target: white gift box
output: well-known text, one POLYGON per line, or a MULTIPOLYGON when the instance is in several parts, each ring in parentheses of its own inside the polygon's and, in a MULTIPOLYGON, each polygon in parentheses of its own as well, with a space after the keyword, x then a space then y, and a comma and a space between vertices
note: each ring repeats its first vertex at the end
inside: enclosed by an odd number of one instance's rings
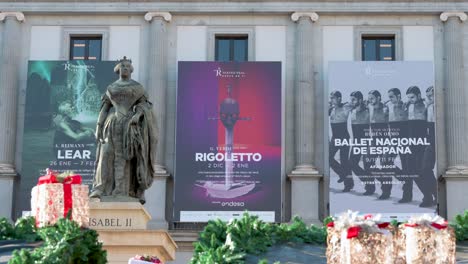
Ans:
MULTIPOLYGON (((36 186, 32 189, 31 208, 31 213, 36 219, 37 226, 41 227, 55 224, 59 218, 65 217, 64 212, 64 188, 62 183, 51 183, 49 184, 43 184, 36 186)), ((81 226, 87 227, 89 222, 89 190, 87 185, 75 184, 71 184, 72 208, 71 218, 81 226)))

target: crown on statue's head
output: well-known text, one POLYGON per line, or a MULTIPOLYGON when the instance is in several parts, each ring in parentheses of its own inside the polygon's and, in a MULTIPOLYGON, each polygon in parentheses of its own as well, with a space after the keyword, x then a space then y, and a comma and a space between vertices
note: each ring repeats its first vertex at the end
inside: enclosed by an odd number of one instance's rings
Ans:
POLYGON ((123 58, 118 60, 119 63, 121 63, 125 61, 128 62, 132 63, 132 60, 127 58, 125 55, 123 58))

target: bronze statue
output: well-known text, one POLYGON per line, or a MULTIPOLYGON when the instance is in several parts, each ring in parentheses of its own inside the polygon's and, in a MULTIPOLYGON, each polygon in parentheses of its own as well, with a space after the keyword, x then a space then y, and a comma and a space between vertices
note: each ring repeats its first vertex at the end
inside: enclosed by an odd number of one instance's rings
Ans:
POLYGON ((153 181, 153 155, 157 138, 155 125, 156 124, 152 109, 152 105, 148 100, 148 96, 141 84, 130 78, 133 68, 131 61, 124 57, 113 70, 120 76, 118 80, 108 86, 106 92, 103 96, 101 108, 97 124, 96 137, 98 142, 96 158, 97 164, 93 187, 90 198, 111 198, 107 200, 121 200, 130 197, 137 198, 143 205, 145 202, 144 191, 150 187, 153 181))

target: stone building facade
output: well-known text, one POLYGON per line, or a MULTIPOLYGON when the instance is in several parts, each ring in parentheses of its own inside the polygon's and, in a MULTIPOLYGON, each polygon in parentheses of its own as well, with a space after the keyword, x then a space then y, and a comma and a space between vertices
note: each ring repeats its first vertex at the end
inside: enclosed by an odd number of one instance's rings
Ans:
POLYGON ((135 69, 134 77, 147 88, 157 114, 161 140, 156 155, 156 181, 147 193, 147 209, 153 216, 151 228, 172 228, 172 205, 174 174, 177 71, 177 61, 213 61, 216 35, 237 35, 248 36, 248 61, 282 61, 283 101, 282 221, 289 221, 292 215, 298 215, 309 222, 318 222, 328 214, 328 163, 327 158, 325 101, 327 102, 327 71, 329 61, 361 61, 362 37, 366 35, 390 35, 394 37, 395 59, 405 61, 421 60, 434 62, 437 112, 437 164, 439 180, 439 214, 450 218, 468 208, 468 135, 468 66, 468 3, 464 1, 379 1, 375 0, 351 1, 225 1, 94 1, 73 2, 54 0, 49 2, 27 0, 21 1, 0 1, 0 197, 1 202, 0 215, 15 218, 22 213, 15 209, 14 197, 30 195, 15 193, 15 184, 21 172, 22 137, 25 107, 25 96, 28 60, 65 60, 69 58, 71 35, 100 35, 102 39, 102 60, 116 60, 124 55, 132 58, 135 69))

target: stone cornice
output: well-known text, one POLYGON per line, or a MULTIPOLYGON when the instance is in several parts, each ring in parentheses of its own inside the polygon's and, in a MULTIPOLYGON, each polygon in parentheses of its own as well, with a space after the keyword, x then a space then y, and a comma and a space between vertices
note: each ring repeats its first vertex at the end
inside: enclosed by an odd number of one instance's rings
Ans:
POLYGON ((440 15, 440 19, 444 22, 446 22, 447 21, 449 17, 458 17, 461 21, 462 22, 466 21, 468 17, 467 17, 466 13, 462 12, 444 12, 440 15))
POLYGON ((123 2, 35 2, 3 2, 0 0, 0 10, 5 11, 13 11, 22 10, 26 15, 33 14, 71 14, 75 13, 96 15, 97 14, 136 14, 134 15, 144 14, 150 10, 157 10, 160 12, 170 12, 173 14, 193 14, 206 13, 210 14, 241 13, 261 13, 265 14, 272 13, 290 14, 299 10, 313 10, 321 15, 329 13, 337 14, 341 13, 346 14, 426 14, 437 15, 448 10, 468 10, 468 2, 464 1, 440 2, 433 2, 423 1, 419 2, 413 1, 402 2, 376 1, 370 2, 364 1, 350 2, 352 1, 338 2, 321 2, 300 1, 284 3, 285 2, 235 2, 227 1, 221 2, 197 2, 193 1, 181 2, 131 2, 127 1, 123 2))
POLYGON ((149 12, 145 14, 144 19, 149 22, 151 22, 154 17, 162 17, 165 21, 170 22, 172 19, 172 15, 168 12, 149 12))
POLYGON ((300 21, 298 20, 302 17, 308 17, 310 18, 312 22, 314 22, 318 21, 319 17, 319 15, 315 12, 296 12, 291 15, 291 19, 295 22, 300 21))
POLYGON ((4 21, 6 18, 7 17, 16 17, 16 18, 19 22, 23 22, 25 19, 25 17, 23 13, 21 12, 0 12, 0 21, 4 21))

